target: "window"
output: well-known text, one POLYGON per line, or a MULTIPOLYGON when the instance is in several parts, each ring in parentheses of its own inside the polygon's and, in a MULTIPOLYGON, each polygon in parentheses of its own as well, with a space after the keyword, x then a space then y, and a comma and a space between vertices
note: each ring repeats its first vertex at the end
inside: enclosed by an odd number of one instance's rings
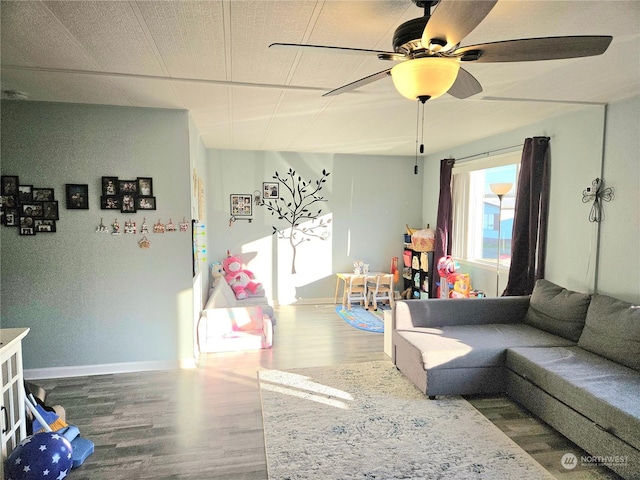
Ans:
POLYGON ((509 268, 511 256, 511 241, 516 191, 516 185, 520 164, 520 152, 507 154, 475 161, 461 162, 454 166, 452 186, 453 215, 452 252, 454 258, 495 265, 500 251, 500 265, 509 268), (512 189, 503 197, 501 210, 499 198, 490 189, 491 183, 513 183, 512 189))

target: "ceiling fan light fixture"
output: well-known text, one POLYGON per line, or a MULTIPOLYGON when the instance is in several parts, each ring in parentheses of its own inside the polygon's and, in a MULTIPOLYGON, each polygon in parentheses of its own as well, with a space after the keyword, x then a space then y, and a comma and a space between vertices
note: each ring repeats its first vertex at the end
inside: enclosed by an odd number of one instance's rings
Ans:
POLYGON ((454 59, 439 57, 425 57, 406 61, 398 64, 391 69, 391 74, 394 85, 400 94, 411 100, 415 100, 421 97, 437 98, 447 92, 455 82, 460 67, 458 62, 454 59))

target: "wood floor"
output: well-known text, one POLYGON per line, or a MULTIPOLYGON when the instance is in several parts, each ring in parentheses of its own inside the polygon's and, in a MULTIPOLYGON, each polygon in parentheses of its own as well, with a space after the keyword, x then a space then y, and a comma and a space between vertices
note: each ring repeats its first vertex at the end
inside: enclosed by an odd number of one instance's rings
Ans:
MULTIPOLYGON (((267 471, 260 400, 256 376, 257 369, 285 369, 389 359, 383 352, 383 335, 361 331, 350 327, 336 315, 332 305, 281 307, 276 309, 277 321, 273 349, 248 352, 203 355, 199 369, 190 370, 108 375, 36 381, 48 391, 47 403, 64 405, 68 421, 79 427, 81 434, 95 442, 96 449, 83 466, 74 470, 68 478, 74 480, 184 479, 188 480, 227 479, 267 480, 267 471)), ((474 397, 468 399, 472 404, 558 479, 571 480, 620 478, 604 467, 579 466, 573 470, 563 470, 559 460, 568 451, 580 457, 584 453, 559 434, 505 397, 474 397)))

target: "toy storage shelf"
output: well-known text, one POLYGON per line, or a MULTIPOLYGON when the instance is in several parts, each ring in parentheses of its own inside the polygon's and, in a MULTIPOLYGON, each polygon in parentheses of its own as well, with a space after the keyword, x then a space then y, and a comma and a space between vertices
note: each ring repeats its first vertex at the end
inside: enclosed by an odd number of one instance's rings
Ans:
POLYGON ((433 271, 433 264, 434 252, 420 252, 413 250, 412 244, 405 242, 404 246, 403 261, 403 269, 404 289, 411 288, 411 299, 429 298, 433 297, 429 290, 430 276, 433 271))
POLYGON ((0 406, 0 441, 1 447, 0 470, 0 478, 4 478, 2 470, 6 458, 11 452, 26 436, 26 425, 23 380, 22 345, 22 340, 29 332, 29 328, 9 328, 0 330, 0 383, 1 387, 0 406))

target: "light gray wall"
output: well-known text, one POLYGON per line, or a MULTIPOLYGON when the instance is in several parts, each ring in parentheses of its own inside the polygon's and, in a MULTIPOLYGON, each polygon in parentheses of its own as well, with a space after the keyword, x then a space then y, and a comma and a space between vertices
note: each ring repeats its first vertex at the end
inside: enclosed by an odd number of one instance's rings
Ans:
POLYGON ((222 259, 228 250, 235 254, 240 254, 274 300, 281 302, 327 300, 335 295, 335 272, 353 271, 353 261, 362 260, 370 264, 372 270, 389 271, 392 256, 402 257, 403 237, 407 223, 413 227, 420 227, 422 199, 422 176, 413 174, 414 158, 405 157, 371 156, 242 151, 210 151, 207 182, 209 193, 208 202, 209 260, 222 259), (320 178, 322 169, 331 173, 321 193, 328 202, 317 207, 332 218, 332 234, 328 241, 312 240, 300 248, 297 259, 298 273, 291 277, 288 244, 280 245, 272 233, 272 225, 282 229, 288 225, 270 215, 263 207, 254 207, 253 223, 238 221, 229 227, 230 212, 229 197, 232 193, 252 193, 261 190, 263 182, 272 182, 275 171, 285 175, 290 167, 305 179, 314 181, 320 178), (295 283, 295 292, 288 291, 295 283))
MULTIPOLYGON (((437 215, 439 160, 446 157, 460 158, 522 143, 525 138, 535 136, 550 136, 551 166, 551 186, 546 278, 567 288, 587 292, 593 292, 598 278, 598 290, 635 302, 640 300, 640 290, 638 278, 640 234, 638 226, 639 154, 638 142, 639 100, 635 98, 606 108, 602 106, 589 106, 578 112, 564 115, 428 156, 425 162, 423 221, 434 223, 437 215), (591 204, 582 203, 582 192, 594 179, 602 176, 603 152, 605 137, 605 117, 607 118, 606 147, 604 153, 605 181, 616 189, 616 200, 604 206, 606 219, 601 224, 601 241, 598 253, 598 225, 588 220, 591 204), (595 271, 599 253, 601 257, 598 275, 595 271)), ((471 273, 473 287, 495 293, 495 275, 468 267, 460 271, 471 273)))
POLYGON ((10 102, 2 101, 2 175, 19 175, 21 183, 54 188, 60 215, 56 233, 19 236, 17 229, 0 226, 2 262, 2 327, 30 327, 31 331, 24 342, 24 361, 26 369, 46 369, 56 367, 110 365, 113 370, 176 366, 180 358, 194 355, 178 347, 190 344, 182 340, 180 324, 190 324, 192 315, 191 274, 191 235, 187 233, 150 234, 151 248, 146 251, 137 247, 141 234, 116 236, 94 233, 102 217, 107 225, 117 217, 122 225, 130 217, 140 228, 144 215, 140 213, 126 215, 100 209, 101 176, 116 176, 122 179, 151 176, 158 209, 145 215, 150 229, 159 218, 166 223, 171 218, 176 225, 183 217, 190 218, 189 184, 190 180, 188 118, 186 111, 29 102, 10 102), (90 210, 66 210, 65 205, 65 183, 89 184, 90 210))
POLYGON ((614 199, 609 203, 604 203, 604 217, 601 227, 597 288, 599 292, 612 295, 633 302, 640 302, 640 119, 640 96, 608 106, 605 141, 605 154, 602 177, 605 181, 605 186, 611 186, 614 190, 614 199))

